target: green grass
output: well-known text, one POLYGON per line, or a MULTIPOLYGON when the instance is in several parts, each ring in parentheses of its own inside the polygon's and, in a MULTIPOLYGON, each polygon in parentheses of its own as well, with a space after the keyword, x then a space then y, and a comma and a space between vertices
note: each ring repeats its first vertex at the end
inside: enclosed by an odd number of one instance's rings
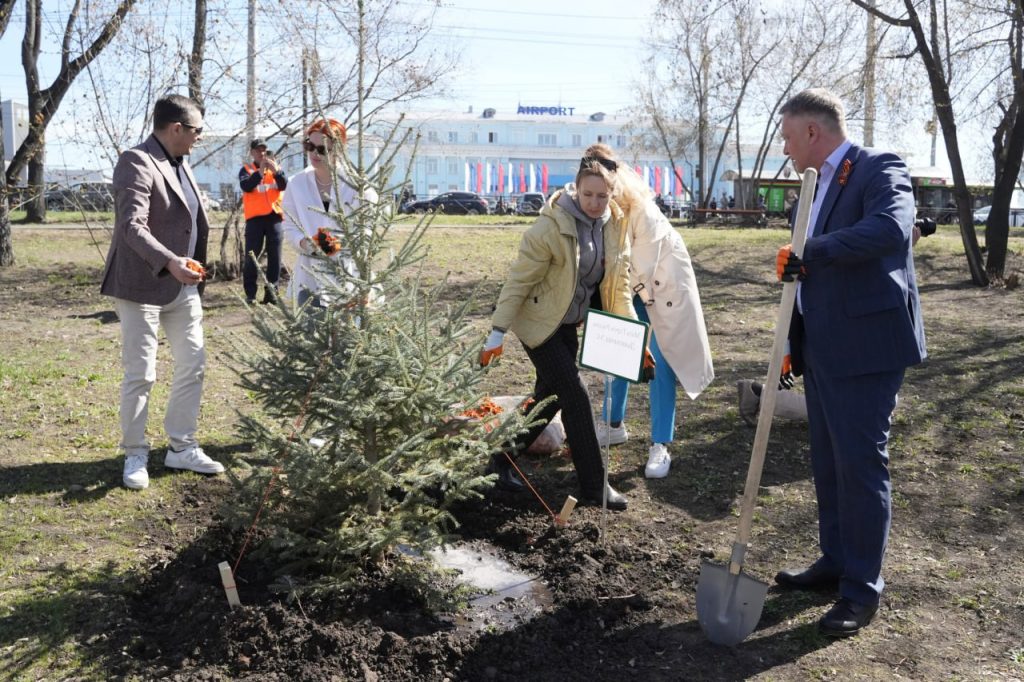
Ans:
MULTIPOLYGON (((181 516, 182 501, 196 487, 213 483, 190 474, 166 474, 156 465, 151 488, 142 494, 122 489, 118 418, 120 373, 118 325, 100 317, 112 304, 97 293, 108 233, 17 226, 13 233, 17 266, 0 270, 0 599, 0 679, 103 679, 87 651, 105 624, 116 622, 125 597, 156 558, 190 542, 195 525, 181 516), (172 547, 153 545, 156 533, 172 547)), ((958 230, 946 226, 917 245, 934 288, 925 303, 933 354, 930 365, 907 372, 907 397, 897 413, 892 464, 896 480, 893 561, 912 555, 921 547, 903 548, 915 539, 968 541, 964 523, 983 513, 985 523, 1011 529, 1016 517, 995 502, 1020 499, 1019 418, 1009 416, 1013 402, 1024 394, 1019 374, 1010 378, 1021 344, 990 333, 1018 323, 1019 293, 945 287, 967 280, 958 230), (962 311, 993 310, 981 328, 964 335, 962 311), (978 337, 992 343, 968 356, 960 347, 978 337), (998 447, 999 440, 1014 445, 1014 451, 998 447), (964 388, 977 389, 964 399, 964 388)), ((733 531, 734 487, 741 490, 746 454, 723 472, 716 461, 741 438, 745 454, 752 433, 731 431, 736 421, 733 382, 736 373, 764 362, 758 344, 769 341, 772 312, 763 300, 777 300, 773 279, 775 249, 788 240, 788 230, 706 227, 679 229, 698 268, 718 377, 699 401, 682 400, 681 425, 687 435, 674 466, 675 484, 703 505, 728 503, 721 528, 733 531)), ((531 218, 439 216, 424 239, 430 253, 423 267, 429 282, 448 276, 460 291, 484 282, 475 322, 484 333, 490 308, 531 218)), ((200 421, 204 448, 228 463, 240 444, 235 434, 236 411, 252 408, 222 356, 249 327, 235 296, 241 285, 236 281, 209 286, 206 323, 209 363, 200 421)), ((1009 612, 1005 595, 992 586, 982 595, 975 574, 993 570, 984 557, 998 542, 985 535, 984 542, 947 558, 955 566, 939 573, 959 590, 942 596, 955 610, 982 613, 1009 612)), ((759 497, 758 555, 777 545, 796 552, 783 515, 814 506, 805 481, 783 480, 759 497)), ((506 360, 487 376, 488 387, 509 395, 528 393, 534 378, 520 347, 509 343, 506 360)), ((723 542, 708 543, 708 520, 680 513, 679 528, 659 527, 667 546, 691 554, 696 543, 722 551, 723 542)), ((163 343, 148 424, 158 463, 171 364, 163 343)), ((806 621, 786 637, 818 649, 810 605, 794 618, 806 621)), ((638 465, 643 455, 623 447, 612 454, 614 471, 638 465)), ((819 660, 803 670, 809 676, 834 677, 833 668, 819 660)), ((765 471, 778 476, 783 463, 774 449, 765 471)), ((1003 662, 1019 670, 1024 653, 1018 646, 1003 662)), ((1024 252, 1024 231, 1016 230, 1010 251, 1024 252)), ((636 433, 642 435, 646 417, 635 408, 636 433)), ((400 223, 396 238, 413 223, 400 223)), ((645 390, 630 393, 645 402, 645 390)))
MULTIPOLYGON (((48 225, 90 222, 94 223, 109 223, 113 221, 115 214, 111 211, 61 211, 47 210, 44 223, 48 225)), ((12 222, 18 224, 25 224, 27 214, 25 210, 15 210, 10 213, 12 222)))
MULTIPOLYGON (((478 216, 437 214, 432 216, 432 224, 439 226, 496 226, 519 225, 530 225, 536 220, 536 216, 494 215, 482 215, 478 216)), ((414 224, 425 218, 425 215, 409 214, 400 214, 395 222, 400 225, 414 224)))

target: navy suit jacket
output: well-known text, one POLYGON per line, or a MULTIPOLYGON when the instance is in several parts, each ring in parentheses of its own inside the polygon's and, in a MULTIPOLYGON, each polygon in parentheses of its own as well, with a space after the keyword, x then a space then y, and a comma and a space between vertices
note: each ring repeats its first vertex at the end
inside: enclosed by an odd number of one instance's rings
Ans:
POLYGON ((845 377, 903 369, 926 358, 924 331, 913 261, 911 237, 915 212, 910 176, 903 161, 893 154, 851 145, 828 185, 812 236, 806 242, 803 255, 807 276, 801 287, 802 315, 794 314, 790 335, 794 371, 799 374, 807 362, 821 375, 845 377), (848 160, 848 173, 842 170, 848 160))

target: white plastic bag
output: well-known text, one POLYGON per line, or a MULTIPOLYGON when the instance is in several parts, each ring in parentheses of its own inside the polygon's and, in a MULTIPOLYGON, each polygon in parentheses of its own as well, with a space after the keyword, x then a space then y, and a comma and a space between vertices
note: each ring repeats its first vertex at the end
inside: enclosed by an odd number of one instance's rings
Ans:
MULTIPOLYGON (((561 418, 561 412, 558 412, 551 421, 547 424, 542 432, 528 448, 526 453, 536 455, 546 455, 556 453, 561 450, 565 441, 566 433, 561 418)), ((524 401, 527 400, 527 396, 497 396, 490 399, 504 411, 518 410, 524 401)))

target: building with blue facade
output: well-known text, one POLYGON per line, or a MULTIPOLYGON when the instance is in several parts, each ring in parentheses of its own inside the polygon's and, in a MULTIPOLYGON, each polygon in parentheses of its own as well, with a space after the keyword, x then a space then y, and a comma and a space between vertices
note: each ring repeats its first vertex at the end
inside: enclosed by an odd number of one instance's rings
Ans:
POLYGON ((586 147, 597 142, 606 143, 639 171, 657 193, 683 198, 693 178, 693 167, 686 162, 678 163, 674 170, 666 155, 641 150, 628 132, 630 120, 601 112, 585 113, 573 107, 519 105, 506 111, 490 108, 481 111, 424 113, 407 114, 402 124, 412 126, 419 134, 418 152, 414 160, 404 153, 396 158, 396 175, 403 175, 408 169, 411 189, 418 197, 429 197, 445 191, 467 190, 490 196, 534 192, 547 193, 572 181, 578 169, 581 156, 586 147))
MULTIPOLYGON (((528 192, 550 192, 574 180, 585 147, 600 141, 609 145, 646 180, 653 191, 681 204, 690 200, 689 188, 695 184, 697 151, 689 150, 672 164, 665 153, 650 150, 629 132, 634 128, 632 119, 598 112, 584 112, 572 106, 540 106, 521 104, 506 109, 490 108, 460 112, 409 112, 402 117, 400 125, 411 130, 414 137, 395 155, 392 185, 398 188, 408 179, 407 186, 420 200, 448 191, 474 191, 493 199, 528 192)), ((192 154, 197 180, 210 195, 229 200, 238 197, 237 172, 248 157, 248 142, 239 138, 232 141, 207 135, 201 148, 192 154)), ((302 169, 301 139, 269 138, 270 148, 281 150, 279 157, 287 175, 302 169)), ((734 146, 721 161, 713 183, 715 197, 733 194, 734 185, 726 170, 735 167, 734 146)), ((366 142, 366 148, 375 154, 387 129, 399 123, 399 117, 378 121, 378 135, 366 142)), ((744 166, 752 165, 757 149, 743 150, 744 166)), ((780 150, 769 160, 768 167, 778 168, 784 161, 780 150)))

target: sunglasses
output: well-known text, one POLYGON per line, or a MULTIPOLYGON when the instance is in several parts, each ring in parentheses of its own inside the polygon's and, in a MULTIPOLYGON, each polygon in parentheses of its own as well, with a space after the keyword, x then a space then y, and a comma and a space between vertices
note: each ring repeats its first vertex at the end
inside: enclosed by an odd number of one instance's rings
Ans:
POLYGON ((324 145, 314 145, 310 140, 305 140, 303 143, 303 149, 307 152, 314 152, 321 156, 327 156, 329 149, 324 145))
POLYGON ((178 123, 183 126, 195 132, 196 135, 201 135, 204 129, 202 126, 197 126, 184 122, 179 121, 178 123))
POLYGON ((598 157, 586 156, 581 159, 580 169, 582 169, 595 161, 609 171, 613 172, 617 171, 618 163, 614 160, 598 157))

